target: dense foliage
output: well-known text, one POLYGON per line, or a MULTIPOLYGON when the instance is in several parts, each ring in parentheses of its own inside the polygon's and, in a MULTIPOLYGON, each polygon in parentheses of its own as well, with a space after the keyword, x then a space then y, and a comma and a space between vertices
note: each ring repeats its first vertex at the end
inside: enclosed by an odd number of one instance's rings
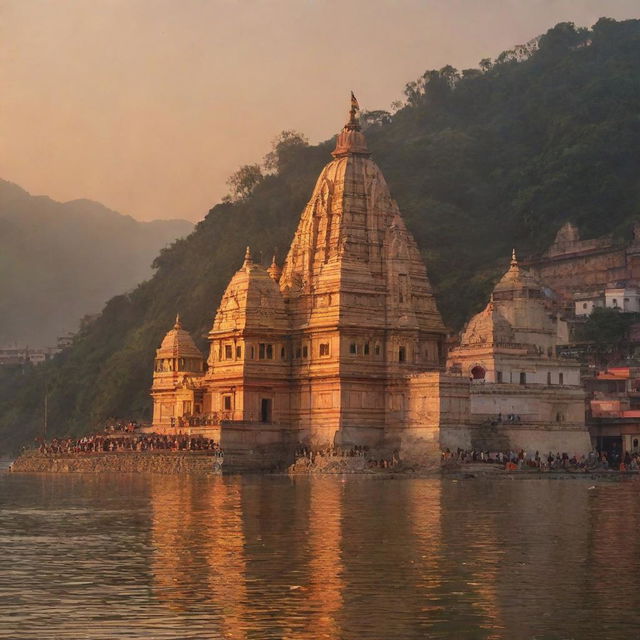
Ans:
MULTIPOLYGON (((617 22, 603 18, 589 31, 563 22, 529 45, 501 54, 495 61, 483 60, 479 69, 458 71, 450 67, 428 73, 405 88, 406 103, 392 115, 376 111, 367 120, 369 145, 425 257, 444 319, 454 330, 483 305, 494 281, 507 266, 512 245, 523 253, 539 251, 547 245, 563 222, 572 220, 586 237, 612 231, 623 234, 640 210, 640 21, 617 22)), ((269 157, 267 170, 231 198, 213 208, 192 235, 161 252, 155 263, 156 275, 133 292, 110 300, 100 318, 81 332, 73 347, 42 368, 0 373, 0 447, 30 439, 42 429, 44 392, 48 389, 49 423, 51 431, 81 433, 111 416, 148 416, 153 351, 170 325, 177 310, 202 347, 224 287, 241 262, 246 243, 267 262, 274 247, 281 261, 321 166, 329 160, 331 141, 313 147, 285 135, 269 157)))
POLYGON ((622 313, 617 309, 599 307, 594 310, 584 323, 576 326, 574 339, 576 343, 588 347, 587 358, 593 360, 598 366, 607 367, 631 355, 633 350, 630 335, 632 328, 640 321, 640 314, 634 313, 622 313))

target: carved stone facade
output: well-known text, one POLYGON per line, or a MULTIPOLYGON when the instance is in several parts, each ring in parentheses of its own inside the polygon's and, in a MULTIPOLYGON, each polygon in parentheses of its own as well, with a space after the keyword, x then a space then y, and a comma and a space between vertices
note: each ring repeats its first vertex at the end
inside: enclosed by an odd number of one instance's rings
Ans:
MULTIPOLYGON (((249 249, 242 266, 226 288, 209 335, 210 347, 206 371, 183 372, 178 361, 170 375, 157 365, 153 388, 155 429, 174 429, 194 422, 229 432, 262 424, 261 434, 280 432, 282 440, 320 445, 398 443, 412 423, 409 393, 421 371, 437 373, 429 379, 430 395, 440 387, 446 334, 417 245, 406 227, 379 168, 371 158, 354 109, 339 136, 332 160, 322 171, 303 214, 281 271, 275 262, 267 269, 253 261, 249 249), (183 396, 184 389, 192 392, 191 406, 183 396), (174 397, 166 390, 175 382, 174 397), (174 402, 173 415, 167 407, 174 402)), ((417 432, 436 438, 441 413, 437 410, 428 424, 422 418, 417 432)), ((171 331, 157 355, 162 361, 168 344, 176 340, 171 331)), ((448 385, 466 385, 459 378, 448 385)))

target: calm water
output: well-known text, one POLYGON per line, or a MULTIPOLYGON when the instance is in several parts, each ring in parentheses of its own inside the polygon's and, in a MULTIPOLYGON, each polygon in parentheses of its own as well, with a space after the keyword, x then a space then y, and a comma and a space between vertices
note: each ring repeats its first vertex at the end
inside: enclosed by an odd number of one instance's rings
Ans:
POLYGON ((573 480, 486 480, 346 478, 224 477, 10 475, 0 473, 0 538, 3 552, 0 573, 0 638, 194 638, 273 639, 572 638, 637 638, 640 633, 640 483, 573 480))

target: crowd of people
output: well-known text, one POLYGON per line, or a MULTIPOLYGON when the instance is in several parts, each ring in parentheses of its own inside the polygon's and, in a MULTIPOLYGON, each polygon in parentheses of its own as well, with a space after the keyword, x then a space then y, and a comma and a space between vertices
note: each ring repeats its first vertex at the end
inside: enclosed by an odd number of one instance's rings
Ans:
POLYGON ((171 417, 170 422, 172 428, 177 428, 200 426, 211 426, 220 424, 221 416, 216 413, 202 416, 191 416, 171 417))
POLYGON ((140 425, 137 421, 130 421, 126 422, 122 421, 117 421, 106 424, 108 425, 105 428, 105 433, 123 432, 128 433, 134 433, 138 429, 140 425))
POLYGON ((538 469, 542 471, 557 470, 569 470, 588 471, 603 470, 640 471, 640 454, 627 452, 623 456, 609 455, 605 452, 592 451, 585 455, 578 456, 560 452, 543 454, 538 451, 532 454, 523 450, 508 452, 458 449, 453 452, 448 448, 442 451, 442 460, 444 464, 453 462, 461 464, 476 463, 503 464, 506 470, 538 469))
POLYGON ((400 459, 395 451, 390 458, 374 456, 368 446, 355 445, 349 448, 339 447, 334 447, 319 449, 311 449, 305 446, 298 448, 295 453, 297 458, 306 458, 312 463, 319 457, 323 458, 328 457, 338 457, 342 458, 363 457, 366 459, 365 463, 368 468, 391 468, 397 465, 400 459))
POLYGON ((220 457, 224 454, 218 443, 211 439, 200 436, 178 435, 146 434, 115 436, 111 435, 95 434, 77 439, 71 438, 61 439, 55 438, 48 442, 38 438, 40 453, 49 454, 124 452, 133 451, 139 452, 156 451, 209 451, 220 457))

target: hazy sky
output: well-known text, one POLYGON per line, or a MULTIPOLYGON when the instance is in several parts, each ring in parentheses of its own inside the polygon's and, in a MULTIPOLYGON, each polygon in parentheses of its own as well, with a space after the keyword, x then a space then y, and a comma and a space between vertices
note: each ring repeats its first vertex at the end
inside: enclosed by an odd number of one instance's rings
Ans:
POLYGON ((0 0, 0 177, 17 183, 33 194, 45 194, 62 201, 87 197, 140 219, 183 217, 198 221, 227 191, 225 180, 239 165, 261 160, 278 131, 294 128, 306 134, 314 144, 338 132, 346 117, 349 89, 353 89, 364 109, 386 108, 402 95, 403 86, 429 68, 477 66, 478 61, 525 42, 562 20, 590 27, 602 15, 619 19, 640 17, 639 0, 67 0, 0 0))

